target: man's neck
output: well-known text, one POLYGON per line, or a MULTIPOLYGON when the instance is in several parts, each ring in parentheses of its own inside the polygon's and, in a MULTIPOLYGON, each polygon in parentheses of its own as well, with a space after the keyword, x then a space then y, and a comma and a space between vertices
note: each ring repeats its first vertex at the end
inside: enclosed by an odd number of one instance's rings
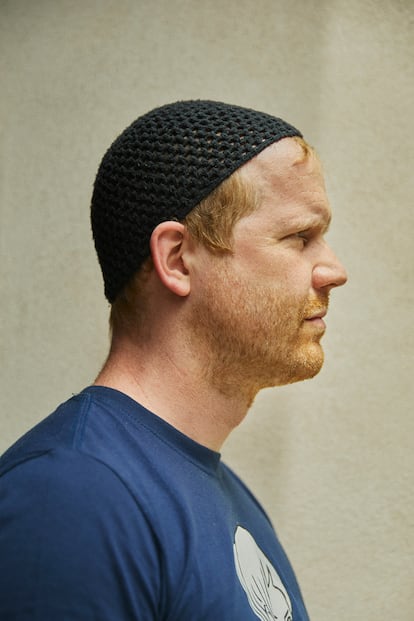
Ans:
POLYGON ((189 437, 201 444, 213 450, 219 451, 227 436, 244 418, 252 399, 238 391, 226 394, 211 383, 208 374, 198 358, 191 357, 180 343, 169 343, 168 346, 142 344, 138 345, 123 341, 113 343, 108 359, 94 383, 116 389, 126 394, 189 437))

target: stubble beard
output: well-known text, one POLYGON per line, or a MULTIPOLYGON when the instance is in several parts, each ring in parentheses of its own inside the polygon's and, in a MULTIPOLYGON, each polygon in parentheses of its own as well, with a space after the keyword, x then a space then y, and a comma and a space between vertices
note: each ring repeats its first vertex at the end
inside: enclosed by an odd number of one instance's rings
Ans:
POLYGON ((328 306, 327 296, 320 296, 312 300, 286 296, 286 292, 276 289, 270 290, 253 284, 248 286, 233 278, 231 282, 222 280, 206 283, 205 298, 192 308, 190 320, 193 345, 202 351, 205 359, 204 375, 210 385, 229 397, 245 394, 249 406, 258 391, 263 388, 293 383, 313 377, 319 372, 323 364, 324 356, 320 341, 324 331, 311 328, 304 320, 317 310, 328 306))

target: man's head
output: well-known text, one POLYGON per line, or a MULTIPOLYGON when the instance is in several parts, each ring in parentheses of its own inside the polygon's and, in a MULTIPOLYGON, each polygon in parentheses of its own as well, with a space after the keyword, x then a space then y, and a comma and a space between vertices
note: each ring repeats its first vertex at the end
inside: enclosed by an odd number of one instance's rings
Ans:
MULTIPOLYGON (((112 302, 112 322, 124 331, 127 324, 149 309, 146 328, 139 335, 150 333, 155 313, 162 315, 169 307, 168 323, 179 308, 180 320, 175 326, 186 330, 185 342, 192 343, 205 361, 205 372, 223 393, 244 388, 249 399, 259 388, 299 380, 316 375, 324 357, 319 342, 325 328, 321 317, 326 311, 330 289, 345 282, 346 274, 324 239, 330 216, 319 160, 297 130, 279 119, 257 112, 214 102, 183 102, 158 109, 139 119, 118 138, 105 156, 96 180, 92 209, 92 220, 96 245, 104 277, 107 297, 112 302), (156 304, 147 305, 153 283, 161 294, 156 304)), ((128 335, 138 334, 127 326, 128 335)))

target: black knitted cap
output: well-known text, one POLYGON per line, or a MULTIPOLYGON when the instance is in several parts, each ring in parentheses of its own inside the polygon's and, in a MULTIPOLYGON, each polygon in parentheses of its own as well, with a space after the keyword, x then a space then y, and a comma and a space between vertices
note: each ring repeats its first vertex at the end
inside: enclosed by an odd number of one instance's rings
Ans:
POLYGON ((214 101, 196 100, 169 104, 153 110, 133 122, 113 143, 103 158, 95 180, 91 210, 91 219, 95 244, 104 279, 106 297, 111 303, 150 254, 149 242, 153 230, 160 222, 173 219, 182 220, 194 207, 237 169, 269 145, 285 137, 302 136, 299 131, 281 119, 257 111, 214 101))

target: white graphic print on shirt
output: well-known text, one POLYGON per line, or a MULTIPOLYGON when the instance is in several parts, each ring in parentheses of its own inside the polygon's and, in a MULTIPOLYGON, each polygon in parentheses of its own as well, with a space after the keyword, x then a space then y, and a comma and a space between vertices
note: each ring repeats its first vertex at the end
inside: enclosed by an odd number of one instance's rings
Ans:
POLYGON ((292 609, 289 596, 282 582, 273 566, 258 546, 249 532, 238 525, 236 530, 233 550, 236 569, 239 580, 247 596, 251 608, 261 621, 272 621, 277 620, 292 621, 292 609))

